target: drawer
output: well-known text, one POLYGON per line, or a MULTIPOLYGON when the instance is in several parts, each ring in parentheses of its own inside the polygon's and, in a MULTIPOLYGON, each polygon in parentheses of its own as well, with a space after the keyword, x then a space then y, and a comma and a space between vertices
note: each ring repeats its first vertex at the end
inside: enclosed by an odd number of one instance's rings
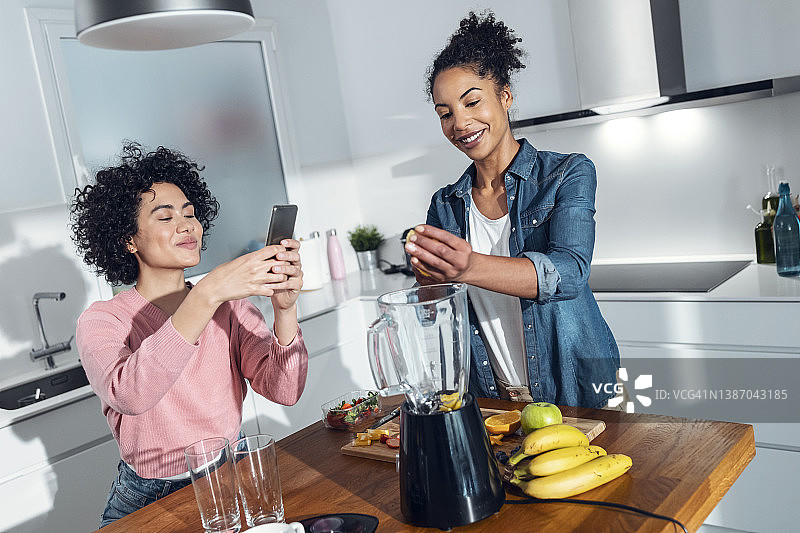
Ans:
POLYGON ((3 530, 18 533, 49 533, 93 531, 98 527, 111 482, 117 474, 119 455, 116 442, 112 440, 90 448, 79 453, 29 471, 24 475, 0 484, 0 513, 3 530))
POLYGON ((611 328, 618 342, 678 343, 768 347, 790 353, 800 353, 800 337, 797 333, 797 326, 800 322, 800 306, 791 302, 699 302, 663 301, 649 302, 627 301, 600 301, 599 304, 604 317, 611 328))
POLYGON ((368 325, 363 313, 362 307, 356 299, 347 303, 331 311, 300 321, 300 325, 310 358, 318 355, 339 345, 350 342, 361 342, 365 347, 366 343, 366 329, 368 325))
POLYGON ((76 451, 97 440, 110 438, 111 433, 106 420, 102 414, 100 401, 95 395, 0 429, 0 447, 8 458, 13 457, 14 459, 0 462, 0 482, 26 469, 57 460, 72 452, 76 451))

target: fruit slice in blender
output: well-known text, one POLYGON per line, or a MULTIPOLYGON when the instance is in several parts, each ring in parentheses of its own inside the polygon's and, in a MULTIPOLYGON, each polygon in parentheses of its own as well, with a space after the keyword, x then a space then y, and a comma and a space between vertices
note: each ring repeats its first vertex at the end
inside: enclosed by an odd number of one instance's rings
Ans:
POLYGON ((455 410, 460 408, 462 404, 458 391, 453 393, 444 393, 440 395, 440 401, 441 403, 440 410, 445 411, 450 411, 455 410))

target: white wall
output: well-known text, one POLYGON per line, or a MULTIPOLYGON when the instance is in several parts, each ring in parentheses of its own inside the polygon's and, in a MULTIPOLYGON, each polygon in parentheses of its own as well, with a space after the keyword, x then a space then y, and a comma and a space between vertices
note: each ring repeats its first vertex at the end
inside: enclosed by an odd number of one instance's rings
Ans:
MULTIPOLYGON (((538 149, 586 153, 595 163, 598 171, 596 260, 616 259, 750 255, 754 253, 753 230, 758 218, 744 206, 759 206, 766 189, 763 166, 774 164, 800 193, 800 167, 796 147, 800 141, 800 93, 715 107, 674 111, 648 117, 626 118, 593 125, 528 134, 520 130, 517 136, 526 136, 538 149)), ((469 162, 453 148, 444 144, 429 149, 411 150, 356 160, 353 165, 362 198, 361 207, 364 220, 376 221, 385 232, 397 232, 424 219, 431 192, 457 178, 469 162)))
POLYGON ((561 0, 509 0, 489 2, 454 0, 387 2, 376 2, 369 0, 328 1, 334 45, 342 86, 342 96, 353 158, 359 158, 401 151, 410 147, 429 146, 439 142, 439 127, 425 93, 426 69, 446 44, 448 36, 458 27, 458 22, 472 10, 480 12, 490 4, 499 19, 507 22, 523 40, 523 47, 528 53, 528 67, 520 72, 517 78, 530 94, 517 107, 522 114, 537 115, 574 110, 578 105, 578 98, 567 3, 561 0), (542 75, 547 75, 547 83, 538 83, 542 75))

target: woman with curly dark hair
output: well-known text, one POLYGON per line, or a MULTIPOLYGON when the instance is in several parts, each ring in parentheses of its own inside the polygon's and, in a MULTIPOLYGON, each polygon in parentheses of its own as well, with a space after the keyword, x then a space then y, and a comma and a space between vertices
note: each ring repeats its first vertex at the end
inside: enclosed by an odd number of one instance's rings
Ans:
POLYGON ((508 112, 513 100, 510 77, 524 66, 518 36, 490 12, 466 16, 427 72, 427 88, 446 138, 473 161, 457 182, 436 192, 429 207, 426 225, 420 225, 406 244, 419 283, 467 282, 472 339, 469 389, 478 396, 601 408, 610 396, 592 385, 614 382, 620 356, 612 333, 603 318, 587 282, 593 249, 596 175, 593 163, 584 155, 538 151, 525 139, 513 138, 508 112))
POLYGON ((76 341, 83 365, 119 447, 121 458, 100 523, 102 527, 190 483, 183 452, 188 445, 205 437, 223 436, 232 441, 241 434, 242 405, 246 392, 246 378, 256 392, 277 403, 291 406, 299 399, 305 384, 308 356, 297 321, 296 302, 303 281, 297 241, 289 238, 216 267, 193 286, 184 280, 184 269, 198 264, 204 240, 220 207, 200 177, 201 167, 175 151, 162 147, 146 154, 137 142, 125 145, 120 165, 98 171, 95 182, 78 191, 72 206, 73 238, 86 263, 113 284, 136 284, 107 301, 94 302, 78 319, 76 341), (270 297, 275 317, 272 332, 258 309, 245 298, 256 295, 270 297))

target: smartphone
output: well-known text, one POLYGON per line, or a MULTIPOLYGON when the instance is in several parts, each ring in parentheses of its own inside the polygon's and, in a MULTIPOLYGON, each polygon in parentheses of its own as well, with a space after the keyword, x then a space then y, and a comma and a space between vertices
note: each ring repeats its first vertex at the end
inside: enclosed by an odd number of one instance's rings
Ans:
POLYGON ((292 238, 294 230, 297 212, 297 205, 290 204, 286 205, 273 205, 265 245, 270 245, 279 244, 283 239, 292 238))

